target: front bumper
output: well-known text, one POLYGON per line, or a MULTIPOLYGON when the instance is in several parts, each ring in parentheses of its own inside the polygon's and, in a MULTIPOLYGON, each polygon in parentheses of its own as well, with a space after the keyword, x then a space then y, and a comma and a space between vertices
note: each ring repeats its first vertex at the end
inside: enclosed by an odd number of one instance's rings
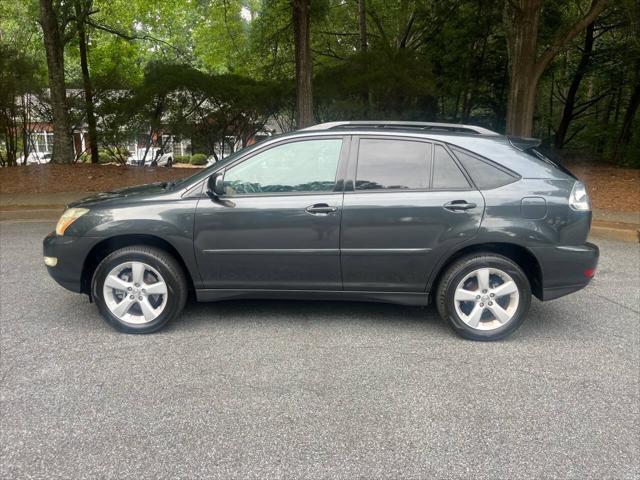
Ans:
POLYGON ((583 245, 534 248, 531 249, 539 261, 542 272, 542 300, 550 300, 561 297, 579 290, 587 286, 593 277, 598 264, 599 254, 599 248, 590 242, 583 245))
POLYGON ((100 239, 99 238, 81 237, 59 236, 52 232, 43 239, 43 251, 44 257, 56 258, 55 266, 48 266, 46 267, 50 275, 58 284, 71 291, 79 293, 82 291, 82 279, 83 267, 88 254, 95 245, 100 239))

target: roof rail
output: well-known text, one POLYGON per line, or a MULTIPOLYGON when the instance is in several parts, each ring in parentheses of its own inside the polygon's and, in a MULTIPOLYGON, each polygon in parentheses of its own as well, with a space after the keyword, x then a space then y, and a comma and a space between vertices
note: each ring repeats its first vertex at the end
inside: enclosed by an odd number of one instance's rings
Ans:
POLYGON ((483 127, 468 125, 448 123, 428 122, 402 121, 337 121, 335 122, 328 122, 315 125, 301 130, 306 131, 313 131, 339 129, 362 128, 376 128, 385 129, 383 128, 430 130, 440 130, 463 133, 473 133, 481 135, 499 135, 498 133, 483 127))

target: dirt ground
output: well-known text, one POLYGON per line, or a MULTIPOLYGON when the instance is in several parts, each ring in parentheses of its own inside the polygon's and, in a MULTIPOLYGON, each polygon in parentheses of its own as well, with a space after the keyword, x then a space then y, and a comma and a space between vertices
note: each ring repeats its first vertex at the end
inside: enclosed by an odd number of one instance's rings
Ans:
POLYGON ((567 164, 567 168, 586 184, 592 201, 592 206, 596 209, 623 212, 640 212, 640 170, 599 165, 595 166, 582 164, 578 165, 567 164))
POLYGON ((0 194, 51 193, 76 192, 96 192, 107 191, 122 187, 130 186, 161 181, 168 181, 192 175, 201 169, 197 168, 128 167, 109 165, 75 164, 77 165, 35 165, 6 168, 0 168, 0 194))
MULTIPOLYGON (((159 168, 125 167, 109 165, 76 164, 78 165, 43 165, 8 168, 0 168, 0 194, 52 193, 75 192, 91 192, 106 191, 122 187, 159 181, 167 181, 191 175, 200 169, 192 168, 159 168)), ((640 212, 640 170, 598 165, 568 164, 568 168, 588 186, 594 208, 622 212, 640 212)))

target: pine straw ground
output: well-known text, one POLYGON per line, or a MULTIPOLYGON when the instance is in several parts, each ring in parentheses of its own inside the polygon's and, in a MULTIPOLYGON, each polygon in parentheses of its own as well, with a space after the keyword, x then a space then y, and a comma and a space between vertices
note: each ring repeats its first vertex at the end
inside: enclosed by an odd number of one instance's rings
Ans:
POLYGON ((191 168, 162 168, 108 165, 77 164, 71 165, 35 165, 6 168, 0 168, 0 194, 53 193, 80 192, 96 192, 109 191, 117 188, 162 181, 168 181, 190 176, 201 169, 191 168))
MULTIPOLYGON (((126 167, 110 165, 75 164, 77 165, 42 165, 8 168, 0 168, 0 194, 24 194, 76 192, 92 192, 107 191, 122 187, 161 181, 169 181, 194 174, 199 169, 189 168, 158 168, 126 167)), ((615 167, 603 165, 591 165, 582 163, 568 164, 568 168, 587 184, 592 200, 593 208, 621 212, 640 212, 640 170, 615 167)))

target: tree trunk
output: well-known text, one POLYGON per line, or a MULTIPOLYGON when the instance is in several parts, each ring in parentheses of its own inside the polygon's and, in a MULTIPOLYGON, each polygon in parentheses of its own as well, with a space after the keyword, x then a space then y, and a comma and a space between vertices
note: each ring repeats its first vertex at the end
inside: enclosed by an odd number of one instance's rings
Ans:
POLYGON ((30 105, 28 105, 26 99, 27 95, 23 94, 21 97, 21 137, 23 153, 23 161, 22 165, 26 165, 29 152, 29 132, 28 128, 29 118, 28 112, 29 112, 30 105))
POLYGON ((310 20, 309 16, 310 6, 310 0, 292 0, 295 44, 296 76, 296 122, 298 130, 314 124, 313 111, 312 72, 312 66, 310 42, 310 20))
POLYGON ((566 31, 559 32, 542 54, 537 55, 537 40, 540 14, 542 6, 542 0, 505 0, 504 23, 507 40, 507 49, 510 66, 510 81, 508 99, 506 125, 506 134, 527 137, 531 136, 533 129, 533 118, 535 110, 537 88, 539 80, 549 64, 561 50, 579 33, 592 23, 605 8, 608 0, 594 0, 588 13, 566 31))
POLYGON ((616 88, 613 92, 609 99, 602 118, 599 122, 601 132, 597 139, 595 150, 595 152, 598 158, 602 158, 605 148, 608 143, 609 137, 607 133, 609 129, 611 115, 620 89, 616 88))
POLYGON ((510 81, 507 105, 506 128, 507 134, 518 136, 531 136, 538 78, 535 77, 535 73, 539 19, 542 4, 542 0, 507 0, 505 4, 505 27, 507 38, 507 48, 510 65, 509 79, 510 81))
POLYGON ((359 25, 360 47, 360 52, 366 52, 368 48, 368 42, 366 24, 366 0, 358 0, 358 13, 359 25))
POLYGON ((40 0, 40 23, 42 28, 47 61, 49 86, 53 120, 54 134, 52 162, 57 163, 71 163, 74 159, 73 141, 67 107, 64 67, 64 47, 56 13, 51 0, 40 0))
POLYGON ((96 122, 94 110, 94 103, 92 87, 88 64, 87 53, 87 44, 85 26, 85 19, 79 2, 76 2, 75 8, 77 21, 78 36, 81 68, 83 80, 85 103, 85 111, 88 128, 91 163, 98 164, 99 160, 97 134, 96 122))
POLYGON ((566 137, 570 124, 573 119, 573 113, 578 90, 582 80, 587 71, 590 61, 593 49, 594 37, 594 23, 591 23, 586 29, 584 45, 581 58, 567 93, 562 116, 558 128, 556 132, 554 144, 556 149, 563 149, 566 137))
MULTIPOLYGON (((621 131, 618 137, 614 152, 613 159, 615 163, 620 163, 623 159, 632 138, 632 128, 635 117, 640 105, 640 73, 636 75, 636 82, 631 95, 630 100, 624 115, 621 131)), ((640 63, 639 63, 638 71, 640 72, 640 63)))

